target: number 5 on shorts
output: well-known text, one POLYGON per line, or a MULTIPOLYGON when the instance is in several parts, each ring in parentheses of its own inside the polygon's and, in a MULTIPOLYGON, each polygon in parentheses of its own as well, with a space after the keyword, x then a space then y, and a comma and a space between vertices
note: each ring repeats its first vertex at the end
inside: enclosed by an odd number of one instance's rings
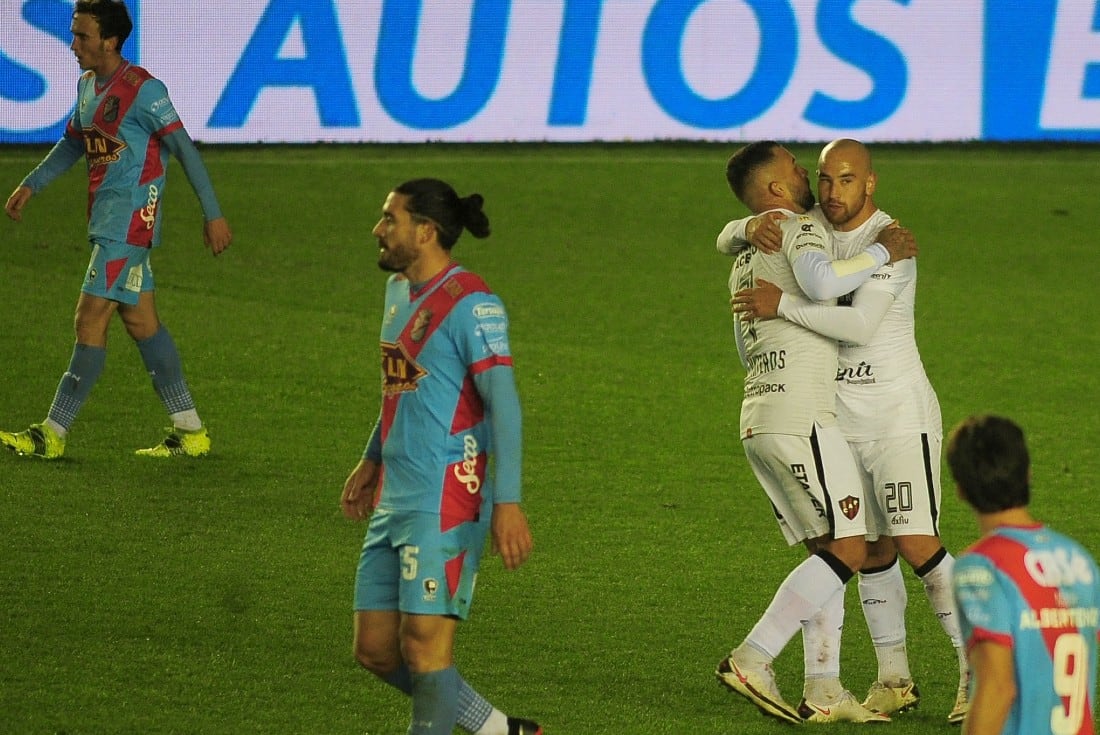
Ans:
POLYGON ((402 547, 401 555, 401 562, 402 578, 405 580, 412 580, 416 579, 418 571, 418 563, 417 556, 420 547, 410 545, 402 547))

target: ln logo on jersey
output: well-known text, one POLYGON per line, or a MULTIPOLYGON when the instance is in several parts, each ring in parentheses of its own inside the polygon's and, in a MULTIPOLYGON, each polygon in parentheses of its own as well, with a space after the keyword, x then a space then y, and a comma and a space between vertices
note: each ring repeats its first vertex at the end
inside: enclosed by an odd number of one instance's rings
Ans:
POLYGON ((857 497, 849 496, 848 497, 841 499, 838 503, 839 508, 846 518, 853 521, 860 511, 860 501, 857 497))
POLYGON ((121 151, 126 148, 126 144, 120 140, 103 132, 97 127, 83 130, 87 161, 90 167, 98 166, 113 163, 119 160, 121 151))
POLYGON ((411 358, 401 343, 381 343, 383 374, 383 394, 387 397, 391 397, 397 394, 416 390, 416 385, 419 380, 427 375, 426 371, 411 358))

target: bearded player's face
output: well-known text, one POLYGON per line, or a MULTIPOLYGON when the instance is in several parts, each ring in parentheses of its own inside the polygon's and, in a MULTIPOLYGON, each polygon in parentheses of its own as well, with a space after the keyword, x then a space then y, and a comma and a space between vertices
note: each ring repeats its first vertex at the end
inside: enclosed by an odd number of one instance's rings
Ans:
POLYGON ((372 231, 377 240, 379 248, 379 268, 391 272, 404 272, 416 261, 420 253, 418 242, 418 225, 406 207, 407 196, 392 191, 388 196, 383 207, 383 215, 372 231))

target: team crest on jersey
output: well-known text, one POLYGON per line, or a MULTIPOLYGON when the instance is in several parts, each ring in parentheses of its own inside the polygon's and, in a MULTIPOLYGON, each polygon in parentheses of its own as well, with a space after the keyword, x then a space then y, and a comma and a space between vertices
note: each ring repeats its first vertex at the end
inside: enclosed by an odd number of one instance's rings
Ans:
POLYGON ((416 390, 417 382, 428 374, 408 353, 402 343, 381 343, 383 374, 383 396, 390 397, 402 393, 416 390))
POLYGON ((117 96, 111 95, 104 100, 102 107, 102 117, 105 122, 112 123, 116 121, 118 117, 120 106, 120 100, 117 96))
POLYGON ((838 502, 838 506, 844 516, 850 520, 854 520, 858 515, 860 511, 860 500, 853 496, 849 496, 842 499, 838 502))
POLYGON ((92 128, 83 130, 85 149, 88 165, 93 167, 113 163, 119 160, 121 152, 127 147, 125 143, 119 139, 105 133, 94 125, 92 128))
POLYGON ((415 342, 419 342, 423 339, 430 324, 433 315, 431 309, 422 309, 416 315, 410 334, 411 339, 415 342))

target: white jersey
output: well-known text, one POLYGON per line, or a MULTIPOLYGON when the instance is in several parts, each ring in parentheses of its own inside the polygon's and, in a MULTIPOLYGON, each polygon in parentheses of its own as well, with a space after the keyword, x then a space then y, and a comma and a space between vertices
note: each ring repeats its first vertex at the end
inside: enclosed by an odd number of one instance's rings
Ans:
MULTIPOLYGON (((839 353, 839 369, 836 377, 838 419, 848 441, 858 442, 925 433, 942 438, 942 421, 937 396, 927 377, 916 344, 914 318, 917 277, 916 260, 911 258, 883 266, 851 295, 840 298, 840 304, 863 308, 864 331, 835 331, 845 324, 836 318, 836 312, 823 312, 812 301, 784 296, 781 312, 784 319, 841 339, 839 353)), ((832 236, 838 257, 845 258, 860 252, 874 242, 879 231, 893 220, 880 209, 866 222, 851 232, 832 231, 832 236)), ((819 208, 812 211, 824 221, 819 208)))
MULTIPOLYGON (((750 321, 736 317, 735 327, 739 350, 746 367, 740 425, 741 438, 748 438, 756 434, 773 433, 810 436, 816 422, 823 426, 836 425, 835 380, 837 368, 837 342, 785 320, 750 321)), ((782 252, 769 255, 750 247, 738 254, 730 278, 731 290, 753 285, 757 278, 767 279, 787 292, 805 295, 794 274, 794 261, 805 252, 816 251, 833 260, 834 252, 828 232, 816 218, 787 211, 788 218, 779 224, 783 234, 782 252)))

